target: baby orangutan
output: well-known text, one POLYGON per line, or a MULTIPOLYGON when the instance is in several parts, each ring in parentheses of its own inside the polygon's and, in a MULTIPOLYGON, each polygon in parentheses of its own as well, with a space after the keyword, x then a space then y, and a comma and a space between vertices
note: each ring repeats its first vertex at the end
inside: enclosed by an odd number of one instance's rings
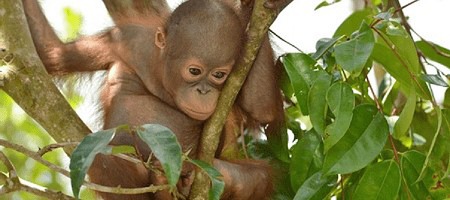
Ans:
MULTIPOLYGON (((137 15, 120 15, 112 16, 116 26, 98 35, 83 37, 71 43, 62 43, 55 34, 42 12, 36 0, 22 0, 35 46, 48 72, 53 75, 63 75, 78 72, 89 72, 99 70, 107 70, 107 74, 101 95, 101 100, 104 111, 104 130, 124 124, 137 125, 153 123, 163 125, 173 130, 184 151, 191 150, 190 156, 195 158, 204 121, 210 117, 215 109, 219 95, 225 82, 240 54, 245 37, 244 31, 249 15, 242 5, 234 7, 234 3, 214 0, 192 0, 184 2, 171 13, 165 1, 161 0, 152 0, 153 9, 137 10, 137 15)), ((275 67, 270 42, 266 39, 258 55, 255 63, 234 107, 241 111, 231 113, 260 125, 279 123, 283 117, 282 99, 277 82, 278 69, 275 67)), ((272 182, 269 164, 263 161, 251 160, 223 160, 219 157, 214 160, 214 166, 223 174, 226 187, 221 199, 268 199, 272 190, 272 182)), ((136 164, 114 156, 98 155, 88 173, 91 181, 101 185, 126 188, 146 187, 152 184, 164 184, 164 180, 142 164, 136 164)), ((151 152, 147 145, 123 132, 114 138, 110 145, 136 145, 145 160, 151 152)), ((124 195, 98 192, 103 199, 172 199, 168 191, 162 191, 154 194, 124 195)), ((184 163, 179 190, 187 195, 193 179, 192 172, 195 168, 184 163)), ((225 125, 225 130, 231 130, 235 122, 225 125)), ((108 8, 108 0, 103 0, 108 8)), ((145 1, 135 1, 136 5, 145 1)))

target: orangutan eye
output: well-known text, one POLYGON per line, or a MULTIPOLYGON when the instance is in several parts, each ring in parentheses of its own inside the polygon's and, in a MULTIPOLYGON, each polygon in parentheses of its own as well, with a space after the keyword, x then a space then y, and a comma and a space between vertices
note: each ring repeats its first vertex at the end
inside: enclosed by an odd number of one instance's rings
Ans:
POLYGON ((216 72, 212 74, 214 75, 213 76, 218 79, 223 79, 221 78, 225 77, 226 73, 224 72, 216 72))
POLYGON ((189 73, 195 76, 197 76, 201 74, 201 70, 198 68, 191 67, 190 69, 189 67, 189 73))

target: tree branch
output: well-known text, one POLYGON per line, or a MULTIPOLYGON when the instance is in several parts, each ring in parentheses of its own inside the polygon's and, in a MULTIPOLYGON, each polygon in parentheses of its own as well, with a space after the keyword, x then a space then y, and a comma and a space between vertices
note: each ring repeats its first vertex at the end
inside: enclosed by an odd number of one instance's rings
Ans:
MULTIPOLYGON (((225 121, 240 90, 252 66, 263 40, 266 35, 271 24, 273 23, 281 9, 268 9, 266 0, 255 0, 254 6, 247 33, 249 40, 245 43, 243 56, 240 58, 235 66, 236 70, 231 73, 223 89, 219 98, 215 113, 212 116, 206 123, 203 132, 198 151, 198 159, 205 161, 212 164, 225 121)), ((208 190, 204 190, 209 187, 210 180, 205 173, 201 172, 196 174, 193 186, 191 192, 192 196, 189 199, 208 199, 208 190)), ((291 1, 283 1, 282 8, 286 7, 291 1)))
POLYGON ((3 152, 0 151, 0 160, 6 167, 9 173, 9 177, 6 177, 6 175, 2 174, 2 177, 6 179, 3 187, 0 188, 0 195, 12 192, 19 191, 25 191, 40 196, 45 197, 49 199, 62 199, 73 200, 74 198, 64 194, 60 192, 57 192, 49 190, 45 190, 37 188, 21 182, 13 165, 3 152))
MULTIPOLYGON (((2 58, 7 65, 0 68, 1 88, 29 115, 34 119, 58 142, 64 142, 81 141, 84 136, 92 131, 84 124, 65 99, 54 84, 51 77, 47 74, 45 69, 35 50, 25 17, 21 1, 0 1, 0 48, 8 50, 7 58, 2 58)), ((74 148, 73 146, 65 148, 66 153, 70 154, 74 148)))

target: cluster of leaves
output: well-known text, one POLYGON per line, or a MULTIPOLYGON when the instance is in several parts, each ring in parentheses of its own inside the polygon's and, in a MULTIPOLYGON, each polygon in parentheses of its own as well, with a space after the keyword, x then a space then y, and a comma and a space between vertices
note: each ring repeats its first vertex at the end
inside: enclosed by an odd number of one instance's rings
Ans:
MULTIPOLYGON (((131 128, 125 125, 117 128, 105 130, 90 134, 84 138, 82 142, 76 148, 71 157, 70 168, 70 172, 73 195, 78 198, 80 190, 85 178, 87 172, 97 154, 112 155, 127 153, 137 155, 135 148, 131 146, 110 146, 109 144, 117 132, 127 132, 136 136, 143 140, 150 148, 153 156, 158 159, 166 177, 171 191, 175 191, 181 173, 182 165, 182 158, 187 156, 182 156, 182 152, 181 147, 174 133, 166 127, 156 124, 149 124, 138 127, 131 128)), ((210 199, 219 199, 224 187, 224 183, 220 178, 220 173, 211 166, 206 163, 199 160, 193 160, 187 159, 187 160, 206 172, 212 181, 212 186, 209 193, 210 199)), ((156 166, 151 167, 152 163, 150 157, 148 161, 141 160, 143 164, 147 165, 150 170, 156 166)))
POLYGON ((276 199, 326 199, 334 196, 338 199, 440 199, 450 198, 450 148, 450 120, 449 99, 445 98, 442 107, 436 103, 430 85, 448 86, 446 79, 440 71, 436 74, 427 73, 420 58, 427 58, 450 68, 449 50, 426 41, 414 42, 408 32, 394 17, 395 11, 376 13, 376 10, 367 9, 355 12, 340 25, 332 38, 321 39, 316 46, 316 52, 310 54, 300 53, 287 54, 282 57, 285 73, 282 86, 285 96, 290 101, 286 110, 286 132, 278 137, 269 137, 266 144, 257 144, 253 146, 252 153, 260 157, 270 157, 287 176, 280 176, 276 199), (373 68, 383 71, 384 76, 379 80, 372 82, 368 75, 373 68), (288 131, 294 135, 293 145, 288 144, 288 131))

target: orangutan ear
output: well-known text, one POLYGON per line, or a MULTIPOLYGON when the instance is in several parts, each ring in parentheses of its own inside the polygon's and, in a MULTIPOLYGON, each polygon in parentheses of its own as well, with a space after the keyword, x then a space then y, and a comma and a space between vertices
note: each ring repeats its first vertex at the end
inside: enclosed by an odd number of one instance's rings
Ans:
POLYGON ((162 27, 158 27, 156 32, 155 35, 155 45, 161 49, 164 49, 166 45, 166 42, 165 33, 162 27))

